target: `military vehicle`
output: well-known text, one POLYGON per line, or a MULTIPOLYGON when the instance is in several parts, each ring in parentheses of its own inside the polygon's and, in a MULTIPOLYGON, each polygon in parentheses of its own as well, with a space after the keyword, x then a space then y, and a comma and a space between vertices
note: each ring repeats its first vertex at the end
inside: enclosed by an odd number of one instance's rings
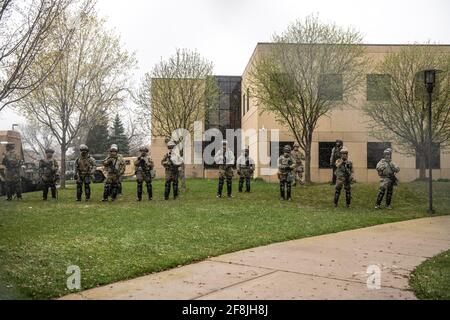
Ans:
MULTIPOLYGON (((106 155, 99 154, 90 155, 95 159, 96 165, 96 169, 94 173, 93 179, 93 183, 103 183, 106 178, 106 172, 103 167, 103 161, 106 157, 106 155)), ((124 157, 126 165, 124 175, 125 178, 133 178, 135 175, 135 169, 134 162, 138 157, 124 157)), ((66 173, 66 180, 73 180, 75 172, 75 160, 67 161, 66 168, 67 168, 66 173)))
MULTIPOLYGON (((19 132, 10 130, 11 131, 0 131, 0 196, 4 196, 6 194, 5 185, 5 180, 4 176, 5 172, 5 167, 1 164, 5 153, 6 153, 6 144, 11 143, 15 144, 16 151, 20 156, 22 161, 24 161, 24 154, 22 144, 21 136, 19 132)), ((24 162, 21 172, 22 180, 22 192, 30 192, 40 190, 40 182, 37 164, 29 162, 27 163, 24 162)))

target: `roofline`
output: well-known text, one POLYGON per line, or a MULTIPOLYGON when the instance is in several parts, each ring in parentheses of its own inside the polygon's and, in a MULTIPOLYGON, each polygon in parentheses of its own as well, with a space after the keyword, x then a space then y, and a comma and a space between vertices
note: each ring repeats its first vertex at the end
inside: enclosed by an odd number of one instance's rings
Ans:
MULTIPOLYGON (((395 44, 387 44, 379 43, 381 44, 371 43, 367 44, 363 43, 358 43, 360 44, 355 44, 353 45, 368 46, 436 46, 441 47, 446 46, 450 46, 450 44, 435 44, 419 43, 415 43, 395 44)), ((279 43, 273 42, 257 42, 257 45, 275 45, 279 43)), ((299 44, 308 45, 311 43, 300 43, 299 44)), ((295 44, 297 43, 293 43, 291 44, 295 44)))

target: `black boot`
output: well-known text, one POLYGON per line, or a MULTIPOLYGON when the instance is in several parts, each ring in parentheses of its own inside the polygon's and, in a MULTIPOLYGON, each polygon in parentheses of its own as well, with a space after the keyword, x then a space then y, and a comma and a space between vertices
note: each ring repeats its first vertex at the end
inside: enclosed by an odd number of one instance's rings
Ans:
POLYGON ((117 198, 119 190, 119 185, 117 184, 113 184, 111 188, 111 197, 112 201, 115 201, 117 198))
POLYGON ((147 182, 147 187, 148 199, 151 200, 152 200, 153 196, 152 188, 152 184, 150 181, 148 184, 147 182))
POLYGON ((177 199, 178 195, 178 180, 176 180, 175 182, 174 180, 173 187, 173 193, 174 199, 177 199))
POLYGON ((334 199, 334 206, 337 207, 338 205, 340 195, 341 191, 340 189, 336 189, 334 199))
POLYGON ((52 186, 51 187, 51 191, 52 199, 55 199, 56 201, 57 197, 57 193, 56 186, 54 185, 52 186))
POLYGON ((376 209, 380 209, 382 200, 383 200, 385 194, 385 190, 384 189, 380 189, 378 194, 375 207, 376 209))
POLYGON ((280 185, 280 194, 281 200, 286 200, 285 191, 285 187, 283 182, 281 182, 280 185))
POLYGON ((167 200, 169 199, 171 185, 171 181, 170 180, 166 180, 165 184, 164 199, 167 200))
POLYGON ((393 193, 393 188, 388 188, 386 196, 386 206, 388 209, 392 209, 391 205, 393 193))
POLYGON ((240 177, 239 181, 238 190, 239 193, 242 193, 243 189, 244 179, 243 177, 240 177))
POLYGON ((90 185, 89 183, 85 183, 85 197, 86 201, 89 201, 90 199, 91 194, 90 185))
POLYGON ((111 188, 109 184, 105 184, 104 189, 103 197, 102 201, 104 202, 108 201, 108 200, 110 193, 110 188, 111 188))
POLYGON ((349 208, 351 204, 351 192, 350 190, 346 190, 346 207, 349 208))
POLYGON ((290 201, 291 199, 291 184, 289 181, 287 184, 287 200, 290 201))
POLYGON ((232 183, 231 179, 227 179, 227 195, 230 199, 232 196, 232 183))
MULTIPOLYGON (((77 201, 81 201, 82 193, 82 185, 81 183, 77 183, 76 188, 76 199, 77 201)), ((86 191, 86 188, 85 189, 86 191)), ((86 192, 87 194, 87 191, 86 192)), ((86 196, 87 198, 87 195, 86 196)))
POLYGON ((222 192, 224 183, 224 179, 219 178, 218 188, 217 195, 218 198, 222 197, 222 192))
POLYGON ((46 201, 48 197, 48 193, 49 189, 48 191, 49 187, 46 185, 44 185, 43 190, 43 200, 46 201))
POLYGON ((141 201, 142 199, 143 188, 142 183, 139 183, 138 181, 137 186, 137 201, 141 201))
POLYGON ((250 180, 250 178, 246 178, 246 192, 247 192, 249 193, 251 189, 250 180))

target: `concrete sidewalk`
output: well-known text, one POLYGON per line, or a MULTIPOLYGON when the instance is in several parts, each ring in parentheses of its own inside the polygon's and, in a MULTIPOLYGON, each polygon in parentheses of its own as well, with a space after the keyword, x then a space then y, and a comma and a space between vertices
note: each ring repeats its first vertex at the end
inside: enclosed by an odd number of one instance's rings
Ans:
POLYGON ((205 261, 138 278, 88 290, 63 297, 63 299, 415 299, 414 294, 409 290, 408 281, 409 274, 423 261, 444 251, 450 249, 450 215, 440 217, 426 218, 383 225, 280 243, 241 251, 209 259, 205 261), (368 289, 366 284, 369 276, 366 272, 369 265, 377 265, 381 270, 381 289, 368 289))

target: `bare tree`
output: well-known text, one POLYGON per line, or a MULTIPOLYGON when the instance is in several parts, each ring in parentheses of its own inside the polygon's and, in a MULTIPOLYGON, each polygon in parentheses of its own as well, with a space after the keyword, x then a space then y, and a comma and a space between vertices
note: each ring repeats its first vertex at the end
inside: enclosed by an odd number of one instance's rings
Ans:
POLYGON ((69 33, 64 33, 64 39, 56 44, 49 41, 52 29, 57 21, 74 0, 0 0, 0 111, 7 105, 19 100, 28 94, 41 83, 52 71, 61 55, 55 54, 49 57, 49 61, 38 70, 34 68, 34 75, 30 76, 30 68, 35 62, 38 55, 50 49, 57 53, 64 50, 68 43, 69 33))
MULTIPOLYGON (((136 95, 135 101, 143 111, 142 114, 151 117, 152 129, 153 136, 160 136, 171 139, 174 132, 178 129, 184 129, 193 133, 194 121, 203 120, 208 109, 216 106, 218 102, 218 90, 216 82, 212 77, 213 67, 212 62, 202 58, 198 52, 185 49, 177 49, 175 54, 167 59, 159 62, 150 73, 146 74, 143 82, 136 95)), ((182 185, 185 189, 185 167, 183 163, 182 170, 182 185)), ((178 142, 183 142, 184 136, 177 137, 178 142)))
POLYGON ((313 132, 317 125, 319 118, 330 112, 333 108, 350 104, 352 96, 364 79, 364 69, 367 62, 364 47, 360 45, 362 40, 360 33, 350 28, 346 29, 334 25, 321 23, 316 16, 310 16, 303 20, 299 20, 289 26, 283 34, 273 36, 274 43, 271 47, 269 52, 256 60, 250 73, 250 84, 251 94, 255 97, 263 112, 271 112, 279 123, 288 127, 293 136, 305 153, 305 182, 311 182, 310 167, 313 132))
POLYGON ((375 96, 370 99, 363 109, 372 121, 371 128, 377 128, 370 133, 382 141, 394 141, 402 153, 419 157, 420 179, 425 179, 426 160, 428 153, 428 101, 422 71, 426 69, 437 69, 441 70, 437 78, 437 85, 433 92, 432 116, 432 126, 433 132, 432 141, 443 149, 450 145, 450 52, 443 50, 440 46, 425 45, 412 45, 401 49, 400 51, 387 54, 383 60, 375 66, 375 72, 379 74, 377 82, 375 78, 373 82, 375 96))
MULTIPOLYGON (((49 128, 33 121, 30 121, 26 124, 20 126, 20 130, 24 148, 24 152, 31 160, 36 161, 45 156, 45 150, 49 148, 54 148, 57 146, 57 142, 49 128)), ((59 152, 54 155, 57 157, 59 156, 59 152)))
MULTIPOLYGON (((76 138, 89 130, 91 125, 95 124, 95 119, 102 117, 109 111, 119 105, 124 101, 127 90, 128 73, 135 64, 135 59, 122 49, 119 38, 104 28, 104 21, 98 20, 93 12, 87 16, 85 12, 68 13, 59 22, 52 35, 52 41, 59 43, 65 41, 67 34, 73 26, 73 20, 80 21, 70 41, 54 70, 40 86, 19 102, 18 106, 28 118, 34 119, 41 124, 48 127, 57 141, 61 151, 61 171, 65 173, 66 152, 76 138)), ((46 64, 51 52, 38 56, 37 64, 46 64)), ((64 175, 61 177, 61 187, 65 187, 64 175)))

